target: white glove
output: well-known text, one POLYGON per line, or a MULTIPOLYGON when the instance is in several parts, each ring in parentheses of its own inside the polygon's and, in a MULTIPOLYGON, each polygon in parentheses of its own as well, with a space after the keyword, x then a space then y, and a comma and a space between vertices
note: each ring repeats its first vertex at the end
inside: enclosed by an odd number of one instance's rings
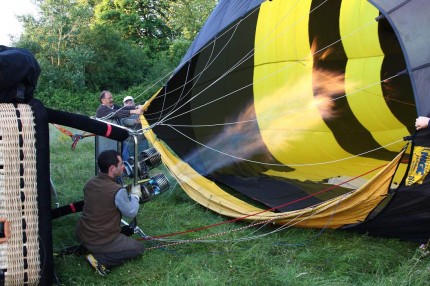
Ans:
POLYGON ((421 116, 416 119, 415 126, 417 130, 423 129, 428 127, 430 118, 429 117, 425 117, 421 116))
POLYGON ((140 185, 135 185, 137 186, 133 186, 131 190, 129 195, 132 196, 136 197, 139 201, 142 196, 141 188, 140 185))

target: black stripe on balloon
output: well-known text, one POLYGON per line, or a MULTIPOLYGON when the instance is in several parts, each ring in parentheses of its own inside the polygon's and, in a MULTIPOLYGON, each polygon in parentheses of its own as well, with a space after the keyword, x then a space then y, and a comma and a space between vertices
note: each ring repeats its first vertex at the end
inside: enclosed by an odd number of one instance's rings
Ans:
MULTIPOLYGON (((341 37, 339 24, 341 0, 332 0, 327 2, 323 0, 312 0, 311 10, 316 9, 310 14, 309 21, 309 40, 311 45, 316 43, 315 52, 329 46, 331 50, 328 56, 323 59, 319 58, 318 52, 314 56, 314 69, 320 69, 339 74, 345 74, 348 58, 343 46, 339 40, 341 37)), ((323 119, 333 134, 338 144, 346 151, 352 154, 359 154, 382 147, 374 140, 371 134, 357 119, 353 113, 345 97, 334 101, 333 111, 335 115, 334 118, 323 119)), ((362 156, 386 160, 391 160, 394 154, 384 149, 378 150, 362 156)), ((334 98, 345 96, 345 90, 341 93, 337 94, 333 94, 334 98)), ((318 95, 318 90, 314 88, 314 95, 318 95)))
MULTIPOLYGON (((219 33, 218 37, 208 46, 192 57, 189 64, 182 67, 169 82, 166 87, 167 91, 173 93, 168 95, 165 106, 173 106, 178 98, 182 98, 177 107, 192 98, 190 102, 181 108, 175 110, 173 116, 187 112, 166 122, 170 124, 201 125, 211 125, 204 127, 189 128, 175 127, 191 138, 212 148, 228 154, 221 154, 199 145, 177 133, 170 128, 157 127, 153 130, 162 139, 182 158, 201 174, 211 176, 213 172, 226 174, 251 175, 257 175, 272 167, 262 164, 257 164, 233 158, 233 156, 253 161, 281 164, 271 154, 262 140, 258 124, 254 119, 256 118, 253 99, 253 87, 254 59, 253 54, 256 26, 258 15, 254 10, 249 16, 237 20, 231 25, 237 27, 219 33), (240 153, 251 141, 255 148, 249 153, 240 153), (247 118, 252 121, 231 125, 219 125, 223 123, 236 122, 247 118), (193 79, 184 90, 179 86, 189 79, 193 79), (213 170, 214 161, 222 161, 222 165, 213 170), (246 118, 240 118, 245 109, 249 110, 246 118), (194 152, 201 149, 203 152, 194 152)), ((290 167, 274 167, 286 171, 292 171, 290 167)), ((155 109, 161 108, 160 99, 155 109)), ((154 110, 150 108, 149 113, 154 110)))
POLYGON ((415 132, 414 124, 417 114, 413 91, 409 75, 401 72, 406 70, 405 56, 404 56, 396 35, 388 21, 384 18, 381 18, 378 22, 378 32, 381 48, 384 54, 384 58, 381 70, 381 79, 384 80, 381 85, 384 98, 388 107, 392 113, 408 130, 411 135, 415 132), (397 77, 396 75, 400 73, 403 73, 397 77))

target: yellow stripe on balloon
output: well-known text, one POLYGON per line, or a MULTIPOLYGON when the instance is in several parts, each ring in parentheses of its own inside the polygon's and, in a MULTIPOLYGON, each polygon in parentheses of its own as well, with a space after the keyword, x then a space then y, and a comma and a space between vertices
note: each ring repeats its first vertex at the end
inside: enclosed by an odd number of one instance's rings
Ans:
MULTIPOLYGON (((392 114, 385 101, 381 87, 381 69, 384 58, 384 54, 380 47, 378 35, 378 25, 375 18, 379 16, 379 11, 366 0, 360 0, 358 1, 342 1, 340 20, 340 28, 342 41, 348 60, 345 76, 345 90, 350 108, 359 122, 371 133, 374 139, 382 146, 398 140, 409 133, 403 124, 392 114)), ((392 151, 398 151, 404 143, 399 144, 388 146, 385 148, 392 151)))

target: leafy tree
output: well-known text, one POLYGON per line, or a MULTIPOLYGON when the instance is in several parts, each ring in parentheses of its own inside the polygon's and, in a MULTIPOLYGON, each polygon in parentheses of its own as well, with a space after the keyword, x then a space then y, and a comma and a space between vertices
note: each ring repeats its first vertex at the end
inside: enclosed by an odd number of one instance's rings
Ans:
POLYGON ((85 87, 85 65, 93 56, 93 52, 77 45, 78 39, 80 34, 83 30, 87 29, 92 17, 92 8, 86 1, 78 0, 39 0, 34 2, 38 4, 40 11, 40 17, 37 19, 31 16, 23 16, 19 18, 23 24, 24 32, 16 45, 29 49, 34 53, 41 65, 43 70, 39 84, 42 89, 63 88, 73 91, 82 91, 85 87))
POLYGON ((176 0, 170 2, 167 24, 174 32, 175 37, 172 42, 169 48, 168 55, 172 63, 178 64, 203 25, 209 15, 218 1, 216 0, 176 0))
POLYGON ((131 87, 133 92, 140 92, 146 98, 162 85, 169 74, 177 65, 215 4, 216 0, 44 0, 32 0, 39 7, 40 13, 39 18, 28 15, 18 16, 24 27, 24 32, 14 46, 30 49, 34 53, 42 68, 37 91, 40 99, 51 106, 70 111, 82 111, 82 103, 92 111, 95 96, 103 89, 109 89, 118 94, 131 87), (61 95, 67 95, 67 99, 61 95))
POLYGON ((82 36, 79 45, 87 47, 87 49, 93 51, 94 55, 91 60, 86 64, 86 86, 92 90, 96 90, 109 89, 115 91, 120 91, 139 84, 144 80, 147 73, 150 68, 150 61, 146 57, 144 51, 130 40, 125 40, 121 38, 121 34, 110 26, 95 25, 92 29, 87 30, 82 36))
POLYGON ((178 38, 186 40, 192 41, 195 37, 201 28, 218 1, 216 0, 176 0, 170 2, 167 25, 175 32, 175 34, 181 36, 178 38))
POLYGON ((169 1, 163 0, 142 0, 138 1, 128 0, 103 0, 96 6, 95 15, 95 20, 97 24, 104 25, 110 25, 120 32, 124 38, 132 41, 141 46, 148 55, 155 59, 157 51, 167 50, 173 37, 173 31, 166 25, 167 18, 167 14, 169 10, 169 1))
POLYGON ((66 51, 75 45, 78 36, 82 29, 86 29, 91 21, 92 14, 92 7, 88 5, 85 1, 75 0, 38 0, 40 11, 41 9, 40 18, 36 20, 32 17, 23 18, 25 31, 33 31, 25 34, 29 37, 29 39, 39 44, 44 55, 51 65, 60 67, 66 57, 66 51))

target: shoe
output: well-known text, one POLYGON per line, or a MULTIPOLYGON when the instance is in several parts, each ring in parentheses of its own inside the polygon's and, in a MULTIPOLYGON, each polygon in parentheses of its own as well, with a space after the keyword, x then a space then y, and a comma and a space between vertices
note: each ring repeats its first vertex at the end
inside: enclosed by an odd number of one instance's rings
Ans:
POLYGON ((90 264, 97 272, 99 274, 102 276, 105 276, 110 273, 110 270, 105 266, 99 263, 98 262, 94 257, 92 254, 88 254, 86 257, 87 260, 90 264))

